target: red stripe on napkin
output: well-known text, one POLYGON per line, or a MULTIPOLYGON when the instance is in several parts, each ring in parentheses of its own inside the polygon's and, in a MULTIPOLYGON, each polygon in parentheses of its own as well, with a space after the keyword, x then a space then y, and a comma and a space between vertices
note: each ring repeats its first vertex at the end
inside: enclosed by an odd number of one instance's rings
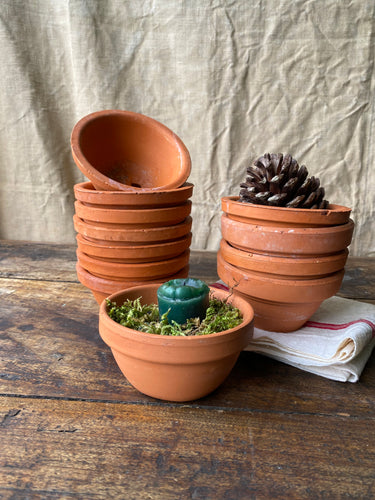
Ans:
POLYGON ((373 332, 373 337, 375 334, 375 324, 369 320, 365 319, 359 319, 343 324, 337 324, 323 323, 311 321, 307 321, 304 326, 310 327, 317 328, 332 330, 337 330, 344 329, 350 326, 358 323, 363 322, 367 324, 371 327, 373 332))

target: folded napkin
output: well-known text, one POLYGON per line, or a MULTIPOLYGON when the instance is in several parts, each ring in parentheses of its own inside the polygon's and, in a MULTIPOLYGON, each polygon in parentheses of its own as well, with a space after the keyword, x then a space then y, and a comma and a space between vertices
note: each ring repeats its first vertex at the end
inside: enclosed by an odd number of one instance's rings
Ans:
MULTIPOLYGON (((302 328, 293 332, 285 333, 270 332, 255 328, 253 340, 245 350, 260 353, 303 370, 331 379, 339 381, 357 382, 368 360, 375 345, 375 305, 342 298, 334 296, 323 302, 318 310, 302 328)), ((221 289, 224 286, 218 283, 221 289)))

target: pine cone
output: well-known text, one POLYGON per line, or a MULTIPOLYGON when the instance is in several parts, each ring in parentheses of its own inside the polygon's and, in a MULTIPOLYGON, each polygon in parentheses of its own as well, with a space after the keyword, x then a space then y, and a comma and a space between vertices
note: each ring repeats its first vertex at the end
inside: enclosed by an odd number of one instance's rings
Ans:
POLYGON ((323 209, 328 207, 329 202, 324 199, 325 191, 320 185, 319 179, 312 176, 308 178, 308 173, 307 169, 304 165, 300 167, 297 162, 291 155, 275 154, 266 153, 255 161, 253 166, 247 167, 247 173, 246 182, 241 184, 240 197, 239 202, 294 208, 323 209))

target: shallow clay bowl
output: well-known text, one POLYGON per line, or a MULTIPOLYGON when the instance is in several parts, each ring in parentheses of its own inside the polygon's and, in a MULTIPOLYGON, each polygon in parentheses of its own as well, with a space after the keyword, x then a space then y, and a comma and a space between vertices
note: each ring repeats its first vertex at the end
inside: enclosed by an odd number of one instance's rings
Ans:
POLYGON ((307 278, 320 277, 331 274, 344 268, 348 255, 348 250, 346 249, 341 252, 326 256, 304 257, 299 257, 295 256, 289 257, 283 257, 260 254, 235 248, 229 244, 226 240, 222 239, 220 245, 220 251, 222 256, 229 264, 249 270, 270 274, 307 278))
POLYGON ((275 254, 280 255, 286 254, 311 256, 337 253, 342 251, 350 245, 354 228, 354 224, 352 220, 345 224, 337 226, 321 227, 310 228, 304 227, 287 228, 270 226, 264 226, 247 223, 234 220, 223 214, 221 220, 222 237, 235 247, 244 250, 271 255, 275 254))
POLYGON ((188 200, 192 195, 194 186, 190 183, 184 183, 181 187, 169 190, 149 191, 136 190, 132 191, 110 191, 96 190, 90 181, 74 185, 75 198, 85 204, 92 206, 101 207, 105 206, 109 208, 112 207, 146 208, 171 206, 180 204, 188 200))
POLYGON ((154 262, 171 258, 181 254, 191 246, 192 233, 186 235, 176 240, 159 244, 141 245, 124 244, 113 242, 105 242, 88 240, 78 233, 76 237, 78 249, 89 256, 102 260, 113 262, 131 263, 140 262, 154 262))
POLYGON ((71 146, 73 158, 77 166, 98 190, 126 191, 137 190, 164 190, 177 188, 183 185, 189 177, 191 169, 191 160, 188 150, 179 137, 167 127, 155 120, 142 114, 121 110, 104 110, 85 116, 74 126, 71 136, 71 146))
POLYGON ((155 227, 175 225, 185 220, 190 215, 192 202, 189 200, 179 205, 168 207, 161 207, 141 209, 137 208, 128 209, 124 208, 107 208, 88 206, 79 201, 75 201, 75 212, 78 217, 86 221, 109 224, 108 228, 116 224, 119 228, 122 225, 136 225, 142 227, 155 227))
POLYGON ((144 228, 132 229, 128 227, 124 228, 114 228, 104 227, 97 224, 84 221, 74 214, 73 219, 75 230, 86 237, 96 240, 129 242, 146 243, 155 243, 174 240, 183 237, 190 233, 192 224, 192 219, 190 215, 182 222, 178 224, 170 226, 165 226, 154 228, 144 228))
MULTIPOLYGON (((248 302, 239 297, 231 296, 228 301, 241 310, 243 317, 242 324, 230 330, 203 336, 162 336, 136 331, 122 326, 108 317, 106 301, 101 304, 99 316, 99 332, 104 342, 109 346, 122 373, 135 388, 146 395, 163 400, 176 401, 191 401, 205 396, 213 391, 226 379, 236 362, 240 353, 250 342, 253 332, 253 310, 248 302)), ((128 299, 133 300, 140 297, 143 304, 157 303, 157 289, 159 285, 148 285, 130 289, 114 294, 108 298, 120 305, 128 299)), ((211 294, 221 300, 227 300, 228 292, 211 288, 211 294)))
POLYGON ((340 205, 330 204, 327 209, 308 209, 266 206, 248 203, 239 202, 239 197, 231 196, 233 197, 223 197, 221 203, 223 212, 227 214, 229 218, 236 220, 253 224, 293 227, 319 227, 340 225, 348 223, 351 211, 350 208, 340 205))
POLYGON ((178 272, 188 264, 189 260, 190 251, 186 250, 181 254, 173 258, 155 262, 137 263, 119 263, 100 260, 89 256, 77 249, 77 257, 81 266, 92 274, 101 277, 117 280, 141 281, 161 278, 178 272))
MULTIPOLYGON (((146 282, 131 281, 127 280, 119 281, 97 277, 86 271, 77 261, 76 266, 77 277, 81 284, 90 289, 97 303, 100 304, 107 297, 115 292, 136 286, 144 285, 146 282)), ((189 274, 189 264, 176 273, 170 276, 155 280, 147 280, 147 283, 161 283, 169 280, 181 278, 187 278, 189 274)))
POLYGON ((310 279, 300 279, 278 276, 251 271, 234 266, 226 262, 219 251, 217 257, 217 271, 220 278, 229 288, 233 288, 234 293, 240 292, 245 295, 252 305, 255 312, 255 326, 264 330, 288 332, 298 329, 309 319, 323 301, 337 293, 341 285, 344 275, 344 269, 325 277, 310 279), (275 315, 275 310, 279 311, 283 308, 281 316, 275 315))

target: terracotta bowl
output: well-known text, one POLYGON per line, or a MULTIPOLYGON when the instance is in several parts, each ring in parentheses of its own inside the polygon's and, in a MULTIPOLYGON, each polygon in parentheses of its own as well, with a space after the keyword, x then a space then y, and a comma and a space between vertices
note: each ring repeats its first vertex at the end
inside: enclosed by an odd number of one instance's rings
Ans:
POLYGON ((348 224, 351 211, 348 207, 332 204, 326 209, 319 209, 283 208, 245 203, 239 202, 239 197, 231 196, 233 197, 223 197, 221 201, 223 212, 227 214, 229 218, 243 222, 254 224, 291 227, 321 227, 348 224))
POLYGON ((121 110, 103 110, 85 116, 74 126, 71 137, 71 146, 73 158, 77 166, 98 190, 127 191, 142 190, 166 190, 180 187, 187 181, 191 170, 191 160, 188 150, 179 137, 164 125, 149 117, 133 112, 121 110))
POLYGON ((102 260, 121 263, 152 262, 169 259, 181 254, 191 246, 192 234, 188 233, 187 235, 173 241, 156 244, 136 245, 117 242, 108 242, 87 240, 84 236, 77 234, 76 239, 79 250, 89 256, 102 260))
MULTIPOLYGON (((146 282, 128 281, 129 280, 118 281, 97 277, 86 271, 77 261, 76 266, 77 277, 81 284, 90 289, 94 297, 98 304, 101 304, 104 299, 114 293, 123 290, 133 287, 142 285, 146 282)), ((159 284, 168 280, 182 278, 187 278, 189 274, 189 264, 177 273, 168 277, 155 280, 148 280, 147 284, 157 283, 159 284)))
POLYGON ((217 258, 217 269, 218 275, 223 282, 233 289, 234 293, 240 292, 245 295, 254 308, 255 314, 255 326, 264 330, 286 332, 298 329, 309 319, 323 301, 337 293, 341 285, 344 275, 344 269, 325 277, 308 279, 298 279, 255 272, 234 266, 226 262, 219 250, 217 258), (281 316, 274 313, 282 310, 281 316))
POLYGON ((163 207, 179 205, 187 201, 193 195, 193 184, 189 183, 185 183, 181 187, 169 190, 149 191, 136 190, 132 191, 104 191, 96 190, 90 181, 74 185, 74 190, 75 198, 84 204, 92 206, 101 207, 105 206, 108 208, 115 207, 142 208, 163 207))
POLYGON ((124 280, 133 281, 156 280, 176 273, 188 265, 190 252, 189 250, 185 250, 182 254, 170 259, 155 262, 137 263, 119 263, 100 260, 89 256, 77 249, 77 257, 81 266, 92 274, 101 277, 122 281, 124 280))
POLYGON ((156 227, 176 225, 184 221, 190 215, 192 202, 189 200, 179 205, 169 207, 140 209, 133 207, 132 209, 122 208, 105 208, 88 206, 79 201, 75 201, 75 212, 78 217, 85 221, 91 221, 97 223, 105 223, 110 227, 116 225, 121 229, 121 225, 136 225, 140 227, 156 227))
POLYGON ((347 249, 335 254, 329 255, 310 257, 299 257, 295 256, 289 257, 285 256, 283 257, 260 254, 235 248, 229 244, 226 240, 222 239, 220 245, 220 253, 224 260, 230 264, 250 271, 254 271, 269 274, 289 276, 305 278, 322 277, 340 270, 344 268, 348 255, 347 249))
POLYGON ((128 228, 111 228, 98 225, 98 223, 90 223, 81 219, 75 214, 73 218, 75 230, 87 238, 98 240, 134 243, 157 243, 175 240, 187 235, 191 232, 192 222, 191 216, 189 216, 182 222, 175 225, 163 227, 134 229, 128 228))
POLYGON ((308 228, 309 227, 292 228, 257 225, 234 220, 223 214, 221 221, 222 236, 226 240, 233 246, 243 250, 270 255, 303 255, 307 256, 326 255, 337 253, 342 251, 350 245, 354 228, 354 224, 352 220, 344 224, 336 226, 308 228))
MULTIPOLYGON (((244 318, 243 323, 235 328, 222 332, 204 336, 196 336, 180 337, 155 335, 136 331, 122 326, 109 318, 105 301, 101 304, 99 316, 99 332, 104 342, 109 346, 120 369, 129 382, 139 391, 149 396, 164 400, 184 402, 201 398, 212 392, 226 379, 236 362, 240 353, 250 342, 253 332, 253 311, 248 302, 239 297, 232 297, 228 300, 241 310, 244 318)), ((146 304, 157 303, 157 285, 147 285, 116 293, 108 298, 120 305, 126 300, 142 297, 141 301, 146 304)), ((225 300, 229 294, 221 290, 211 289, 212 294, 221 300, 225 300)))

